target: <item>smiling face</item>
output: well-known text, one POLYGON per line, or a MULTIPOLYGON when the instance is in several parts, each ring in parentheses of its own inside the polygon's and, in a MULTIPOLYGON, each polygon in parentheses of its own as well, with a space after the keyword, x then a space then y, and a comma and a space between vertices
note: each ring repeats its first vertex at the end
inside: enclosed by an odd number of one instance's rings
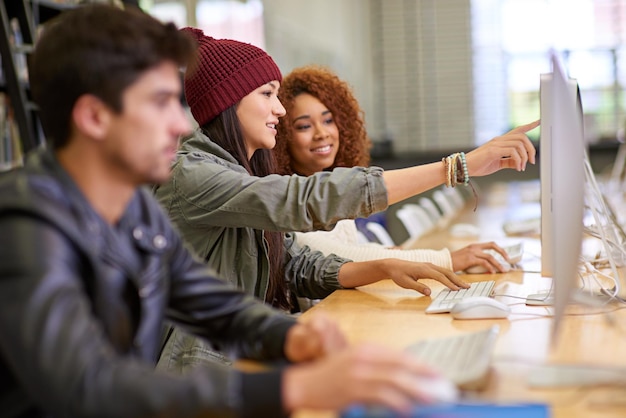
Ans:
POLYGON ((295 96, 291 117, 292 122, 291 131, 291 138, 288 144, 289 153, 291 157, 291 165, 294 171, 302 175, 309 175, 323 170, 333 165, 339 148, 339 131, 331 112, 324 104, 315 97, 306 93, 295 96))
POLYGON ((138 185, 146 183, 161 183, 168 178, 178 145, 179 137, 190 131, 191 125, 180 103, 181 87, 178 68, 173 62, 165 62, 160 65, 147 71, 123 93, 123 107, 121 113, 109 112, 110 117, 106 133, 107 140, 102 142, 111 174, 116 172, 138 185))
POLYGON ((279 118, 285 115, 286 111, 279 100, 277 94, 280 84, 279 82, 275 80, 261 86, 250 93, 241 100, 237 106, 236 112, 241 128, 246 145, 248 158, 249 160, 257 149, 270 149, 274 148, 276 141, 275 137, 277 132, 276 126, 279 122, 279 118))

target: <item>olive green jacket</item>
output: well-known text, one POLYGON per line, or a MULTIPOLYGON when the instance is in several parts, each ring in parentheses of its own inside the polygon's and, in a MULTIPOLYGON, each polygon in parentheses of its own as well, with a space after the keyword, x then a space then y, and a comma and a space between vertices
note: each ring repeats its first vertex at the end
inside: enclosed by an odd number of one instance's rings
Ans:
POLYGON ((307 177, 271 175, 264 177, 251 176, 230 154, 199 131, 182 144, 168 182, 156 189, 156 196, 190 247, 224 278, 248 292, 264 300, 269 281, 269 262, 266 243, 263 238, 263 230, 286 232, 286 276, 292 292, 301 297, 320 298, 325 297, 340 286, 337 280, 338 270, 348 260, 333 255, 326 257, 321 253, 298 245, 291 231, 330 230, 339 219, 364 217, 387 208, 387 194, 382 175, 383 169, 376 167, 341 168, 307 177))

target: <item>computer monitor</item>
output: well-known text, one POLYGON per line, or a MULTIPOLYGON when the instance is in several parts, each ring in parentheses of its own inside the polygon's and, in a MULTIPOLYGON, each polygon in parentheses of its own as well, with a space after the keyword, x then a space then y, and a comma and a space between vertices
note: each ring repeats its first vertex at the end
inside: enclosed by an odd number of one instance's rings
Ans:
POLYGON ((577 286, 578 270, 583 234, 584 196, 585 181, 584 164, 585 147, 582 108, 577 81, 566 76, 557 56, 552 54, 552 73, 542 74, 540 80, 540 101, 541 125, 539 146, 541 195, 541 244, 542 276, 552 277, 553 283, 552 293, 554 308, 553 337, 557 334, 560 321, 573 291, 577 286))

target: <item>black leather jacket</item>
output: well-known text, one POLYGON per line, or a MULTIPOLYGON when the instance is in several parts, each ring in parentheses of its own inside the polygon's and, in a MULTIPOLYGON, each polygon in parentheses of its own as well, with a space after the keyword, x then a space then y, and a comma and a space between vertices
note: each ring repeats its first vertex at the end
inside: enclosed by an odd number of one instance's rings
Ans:
POLYGON ((257 374, 244 374, 230 368, 199 369, 184 377, 156 372, 153 367, 160 349, 163 320, 168 319, 240 356, 258 359, 282 358, 285 334, 295 321, 245 295, 214 276, 205 265, 191 256, 148 191, 138 190, 119 223, 113 227, 99 217, 50 152, 40 150, 30 156, 24 168, 1 175, 0 183, 0 416, 108 417, 189 416, 280 416, 280 370, 257 374))

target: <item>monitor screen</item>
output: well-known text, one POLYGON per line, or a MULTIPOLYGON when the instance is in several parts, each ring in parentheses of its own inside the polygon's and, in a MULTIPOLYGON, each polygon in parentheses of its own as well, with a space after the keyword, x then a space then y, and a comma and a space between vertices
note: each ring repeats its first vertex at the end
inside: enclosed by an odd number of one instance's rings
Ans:
POLYGON ((552 54, 552 72, 540 76, 540 97, 541 127, 539 151, 540 155, 542 276, 552 277, 555 315, 553 326, 553 338, 557 334, 560 321, 571 294, 577 286, 579 262, 583 233, 584 197, 585 182, 584 165, 585 144, 584 140, 583 115, 577 81, 566 76, 557 56, 552 54))

